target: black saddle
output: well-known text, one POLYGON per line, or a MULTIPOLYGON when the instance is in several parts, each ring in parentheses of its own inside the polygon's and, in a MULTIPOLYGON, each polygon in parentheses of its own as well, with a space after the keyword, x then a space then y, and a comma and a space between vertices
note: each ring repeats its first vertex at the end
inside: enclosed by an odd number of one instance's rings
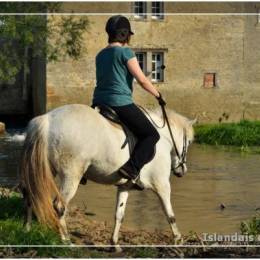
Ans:
POLYGON ((129 129, 120 119, 116 112, 110 107, 106 105, 98 105, 96 106, 92 106, 93 108, 97 107, 99 109, 99 113, 107 119, 117 124, 121 125, 124 131, 126 138, 124 142, 121 147, 122 150, 128 143, 129 148, 129 152, 131 155, 137 142, 137 138, 129 129))

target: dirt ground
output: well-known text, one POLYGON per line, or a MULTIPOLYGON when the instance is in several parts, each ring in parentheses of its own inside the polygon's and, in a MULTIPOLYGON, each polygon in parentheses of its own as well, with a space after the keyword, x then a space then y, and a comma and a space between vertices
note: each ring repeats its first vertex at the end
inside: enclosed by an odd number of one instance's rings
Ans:
MULTIPOLYGON (((112 248, 97 248, 99 251, 109 253, 109 257, 135 257, 136 253, 135 250, 139 250, 137 257, 157 257, 164 258, 203 257, 210 257, 214 258, 219 257, 260 257, 260 248, 251 248, 241 244, 241 248, 233 248, 229 247, 230 243, 220 245, 226 247, 207 247, 210 245, 204 243, 198 234, 195 233, 184 236, 184 245, 195 245, 201 247, 153 247, 145 247, 145 245, 173 245, 174 243, 171 232, 164 231, 152 232, 141 230, 134 230, 122 227, 120 231, 119 240, 119 244, 122 245, 143 245, 143 247, 135 248, 124 247, 122 246, 123 250, 121 253, 113 253, 112 248)), ((77 208, 71 208, 68 218, 68 225, 71 236, 71 239, 74 244, 91 245, 111 245, 111 236, 113 228, 113 223, 97 222, 92 220, 88 217, 88 213, 81 209, 77 208)), ((215 242, 214 246, 219 246, 215 242)))
MULTIPOLYGON (((157 231, 135 230, 122 226, 119 235, 119 243, 123 249, 121 253, 116 253, 112 247, 103 247, 111 244, 111 237, 114 223, 108 223, 92 220, 89 212, 77 207, 71 207, 67 217, 67 221, 72 243, 75 245, 90 245, 94 247, 84 249, 82 254, 78 257, 93 258, 174 258, 188 258, 192 257, 197 258, 229 258, 256 257, 260 258, 260 247, 249 247, 244 244, 240 244, 238 248, 230 247, 230 242, 218 244, 216 243, 212 244, 206 243, 202 240, 199 234, 191 233, 183 237, 183 245, 190 245, 186 247, 174 247, 174 241, 171 231, 157 231), (140 245, 137 247, 128 247, 132 245, 140 245), (153 245, 160 245, 155 247, 153 245), (216 247, 211 247, 213 245, 216 247)), ((30 248, 22 253, 18 253, 10 247, 0 249, 0 258, 5 257, 19 257, 30 258, 37 257, 39 252, 35 248, 30 248)), ((10 196, 10 190, 0 189, 1 196, 10 196)), ((69 257, 67 255, 63 257, 69 257)))

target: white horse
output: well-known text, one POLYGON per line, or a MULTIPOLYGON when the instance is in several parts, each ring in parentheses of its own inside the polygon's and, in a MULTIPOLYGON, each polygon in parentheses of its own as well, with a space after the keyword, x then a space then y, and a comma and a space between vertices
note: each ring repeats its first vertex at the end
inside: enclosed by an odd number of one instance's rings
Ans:
MULTIPOLYGON (((112 241, 116 249, 120 250, 118 243, 119 230, 123 219, 129 190, 133 189, 127 180, 122 178, 118 173, 118 169, 129 159, 129 153, 128 146, 121 148, 125 140, 125 135, 121 127, 112 123, 99 114, 96 110, 84 105, 67 105, 56 109, 44 115, 34 118, 29 124, 23 152, 21 167, 21 187, 27 204, 27 229, 30 225, 32 210, 40 222, 55 228, 60 232, 62 239, 69 239, 65 219, 68 204, 75 194, 82 176, 97 183, 118 185, 117 202, 114 231, 112 237, 112 241), (55 181, 54 175, 59 178, 59 188, 55 181)), ((153 160, 144 166, 140 175, 140 179, 144 185, 145 189, 151 189, 159 196, 173 233, 175 239, 180 239, 181 235, 177 227, 175 218, 170 199, 171 188, 169 180, 172 168, 177 175, 182 175, 187 171, 186 162, 186 156, 187 148, 193 139, 193 125, 196 120, 190 120, 172 111, 169 111, 169 119, 178 152, 182 157, 183 163, 176 155, 167 126, 157 130, 161 136, 156 146, 156 152, 153 160)), ((156 123, 162 124, 162 115, 155 111, 149 113, 156 123)))

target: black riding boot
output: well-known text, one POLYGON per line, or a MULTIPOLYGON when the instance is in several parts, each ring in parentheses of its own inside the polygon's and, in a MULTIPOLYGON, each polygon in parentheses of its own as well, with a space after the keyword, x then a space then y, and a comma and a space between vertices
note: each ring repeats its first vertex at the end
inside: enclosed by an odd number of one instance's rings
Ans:
POLYGON ((140 172, 134 165, 130 158, 119 170, 119 172, 123 177, 128 179, 131 180, 134 185, 135 188, 139 190, 143 190, 144 188, 144 186, 140 180, 140 172))

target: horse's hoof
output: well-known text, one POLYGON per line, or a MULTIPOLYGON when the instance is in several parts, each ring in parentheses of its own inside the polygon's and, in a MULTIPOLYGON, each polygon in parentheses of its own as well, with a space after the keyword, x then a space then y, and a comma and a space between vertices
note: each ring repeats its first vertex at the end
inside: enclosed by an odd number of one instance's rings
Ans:
POLYGON ((121 253, 123 251, 121 247, 119 245, 115 245, 114 249, 116 253, 121 253))
POLYGON ((175 237, 174 240, 174 244, 177 245, 182 245, 184 242, 183 237, 180 235, 179 235, 175 237))
POLYGON ((62 240, 63 244, 68 245, 72 245, 73 247, 73 244, 69 238, 62 238, 62 240))
POLYGON ((31 225, 30 224, 26 224, 25 227, 26 232, 30 232, 31 230, 31 225))

